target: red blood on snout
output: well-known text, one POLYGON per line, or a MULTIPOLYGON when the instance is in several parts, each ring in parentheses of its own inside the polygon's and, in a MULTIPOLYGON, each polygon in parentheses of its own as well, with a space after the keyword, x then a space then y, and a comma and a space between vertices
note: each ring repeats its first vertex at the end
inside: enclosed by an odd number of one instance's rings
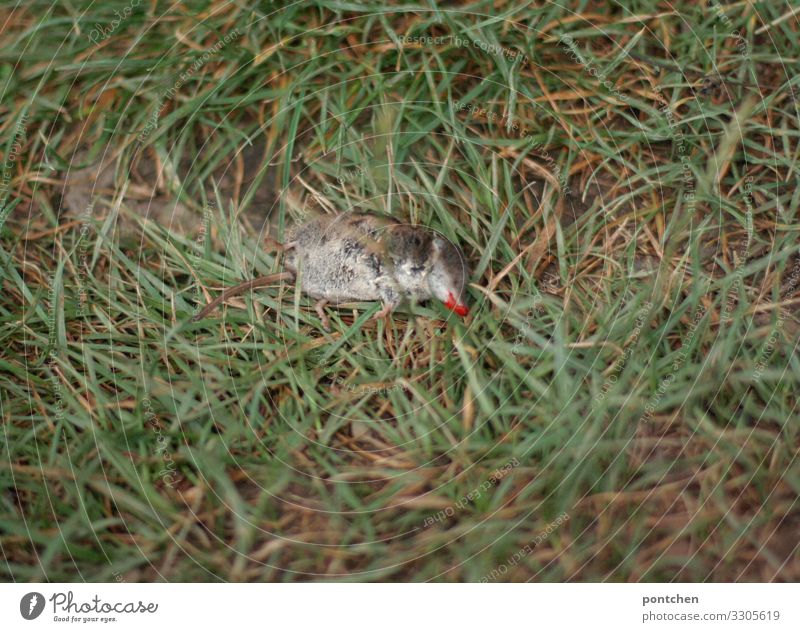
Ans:
POLYGON ((458 315, 462 317, 466 317, 469 312, 468 306, 458 303, 452 293, 449 293, 447 302, 446 300, 445 306, 449 309, 453 311, 458 315))

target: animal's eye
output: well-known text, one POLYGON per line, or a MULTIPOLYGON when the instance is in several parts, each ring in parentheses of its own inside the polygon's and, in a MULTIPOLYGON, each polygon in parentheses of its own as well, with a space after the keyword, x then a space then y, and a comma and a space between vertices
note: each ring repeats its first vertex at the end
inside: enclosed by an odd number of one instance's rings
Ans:
POLYGON ((416 274, 420 274, 420 273, 424 272, 425 268, 424 264, 423 266, 413 266, 410 268, 410 272, 416 274))

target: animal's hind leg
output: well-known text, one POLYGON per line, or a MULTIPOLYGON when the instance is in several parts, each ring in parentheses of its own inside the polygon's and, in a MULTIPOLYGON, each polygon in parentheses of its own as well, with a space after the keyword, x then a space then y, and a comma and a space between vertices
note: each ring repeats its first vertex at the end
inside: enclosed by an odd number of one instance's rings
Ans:
POLYGON ((297 242, 293 241, 282 244, 273 238, 271 237, 266 237, 265 242, 266 245, 280 252, 284 252, 291 249, 295 247, 297 242))
POLYGON ((325 330, 328 331, 330 330, 330 322, 327 315, 324 310, 324 306, 328 304, 328 299, 319 299, 315 305, 315 309, 321 320, 322 325, 325 330))
POLYGON ((385 303, 382 309, 373 316, 373 320, 380 320, 385 318, 393 311, 396 306, 390 303, 385 303))
POLYGON ((390 313, 400 305, 402 298, 400 294, 392 287, 384 287, 381 291, 381 299, 383 303, 383 308, 373 316, 374 321, 384 319, 389 316, 390 313))

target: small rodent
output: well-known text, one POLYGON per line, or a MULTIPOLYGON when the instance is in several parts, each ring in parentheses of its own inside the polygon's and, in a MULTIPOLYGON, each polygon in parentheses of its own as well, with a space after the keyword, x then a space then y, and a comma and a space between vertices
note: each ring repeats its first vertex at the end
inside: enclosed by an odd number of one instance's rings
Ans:
POLYGON ((354 301, 382 301, 384 306, 375 318, 385 317, 404 300, 424 301, 433 298, 439 299, 450 309, 462 317, 467 315, 465 287, 469 274, 465 258, 458 248, 437 234, 423 227, 406 225, 387 217, 365 212, 350 212, 342 214, 320 216, 290 229, 286 243, 282 246, 286 271, 256 278, 227 289, 191 318, 192 323, 201 320, 223 302, 246 292, 282 281, 296 280, 297 287, 308 296, 318 299, 316 309, 325 328, 330 326, 323 309, 326 304, 339 304, 354 301))

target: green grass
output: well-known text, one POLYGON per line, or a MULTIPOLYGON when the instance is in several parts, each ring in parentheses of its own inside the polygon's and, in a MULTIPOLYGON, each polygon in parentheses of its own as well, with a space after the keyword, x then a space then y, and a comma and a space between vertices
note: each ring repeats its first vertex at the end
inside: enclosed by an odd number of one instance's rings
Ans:
POLYGON ((4 452, 0 464, 0 577, 17 581, 579 580, 800 580, 798 431, 800 271, 798 161, 798 23, 787 3, 737 3, 723 9, 641 0, 600 10, 587 1, 539 5, 311 2, 290 4, 142 3, 105 38, 96 36, 128 3, 6 3, 0 47, 1 184, 0 411, 4 452), (288 285, 259 291, 192 325, 186 320, 225 285, 280 269, 280 257, 265 244, 308 211, 352 208, 378 211, 434 227, 462 246, 473 269, 470 317, 463 323, 433 304, 400 310, 388 323, 371 321, 377 303, 330 311, 332 332, 323 332, 311 302, 288 285), (530 60, 452 43, 451 36, 519 52, 530 60), (444 38, 439 44, 399 44, 403 36, 444 38), (100 176, 78 177, 101 160, 111 165, 100 176))

